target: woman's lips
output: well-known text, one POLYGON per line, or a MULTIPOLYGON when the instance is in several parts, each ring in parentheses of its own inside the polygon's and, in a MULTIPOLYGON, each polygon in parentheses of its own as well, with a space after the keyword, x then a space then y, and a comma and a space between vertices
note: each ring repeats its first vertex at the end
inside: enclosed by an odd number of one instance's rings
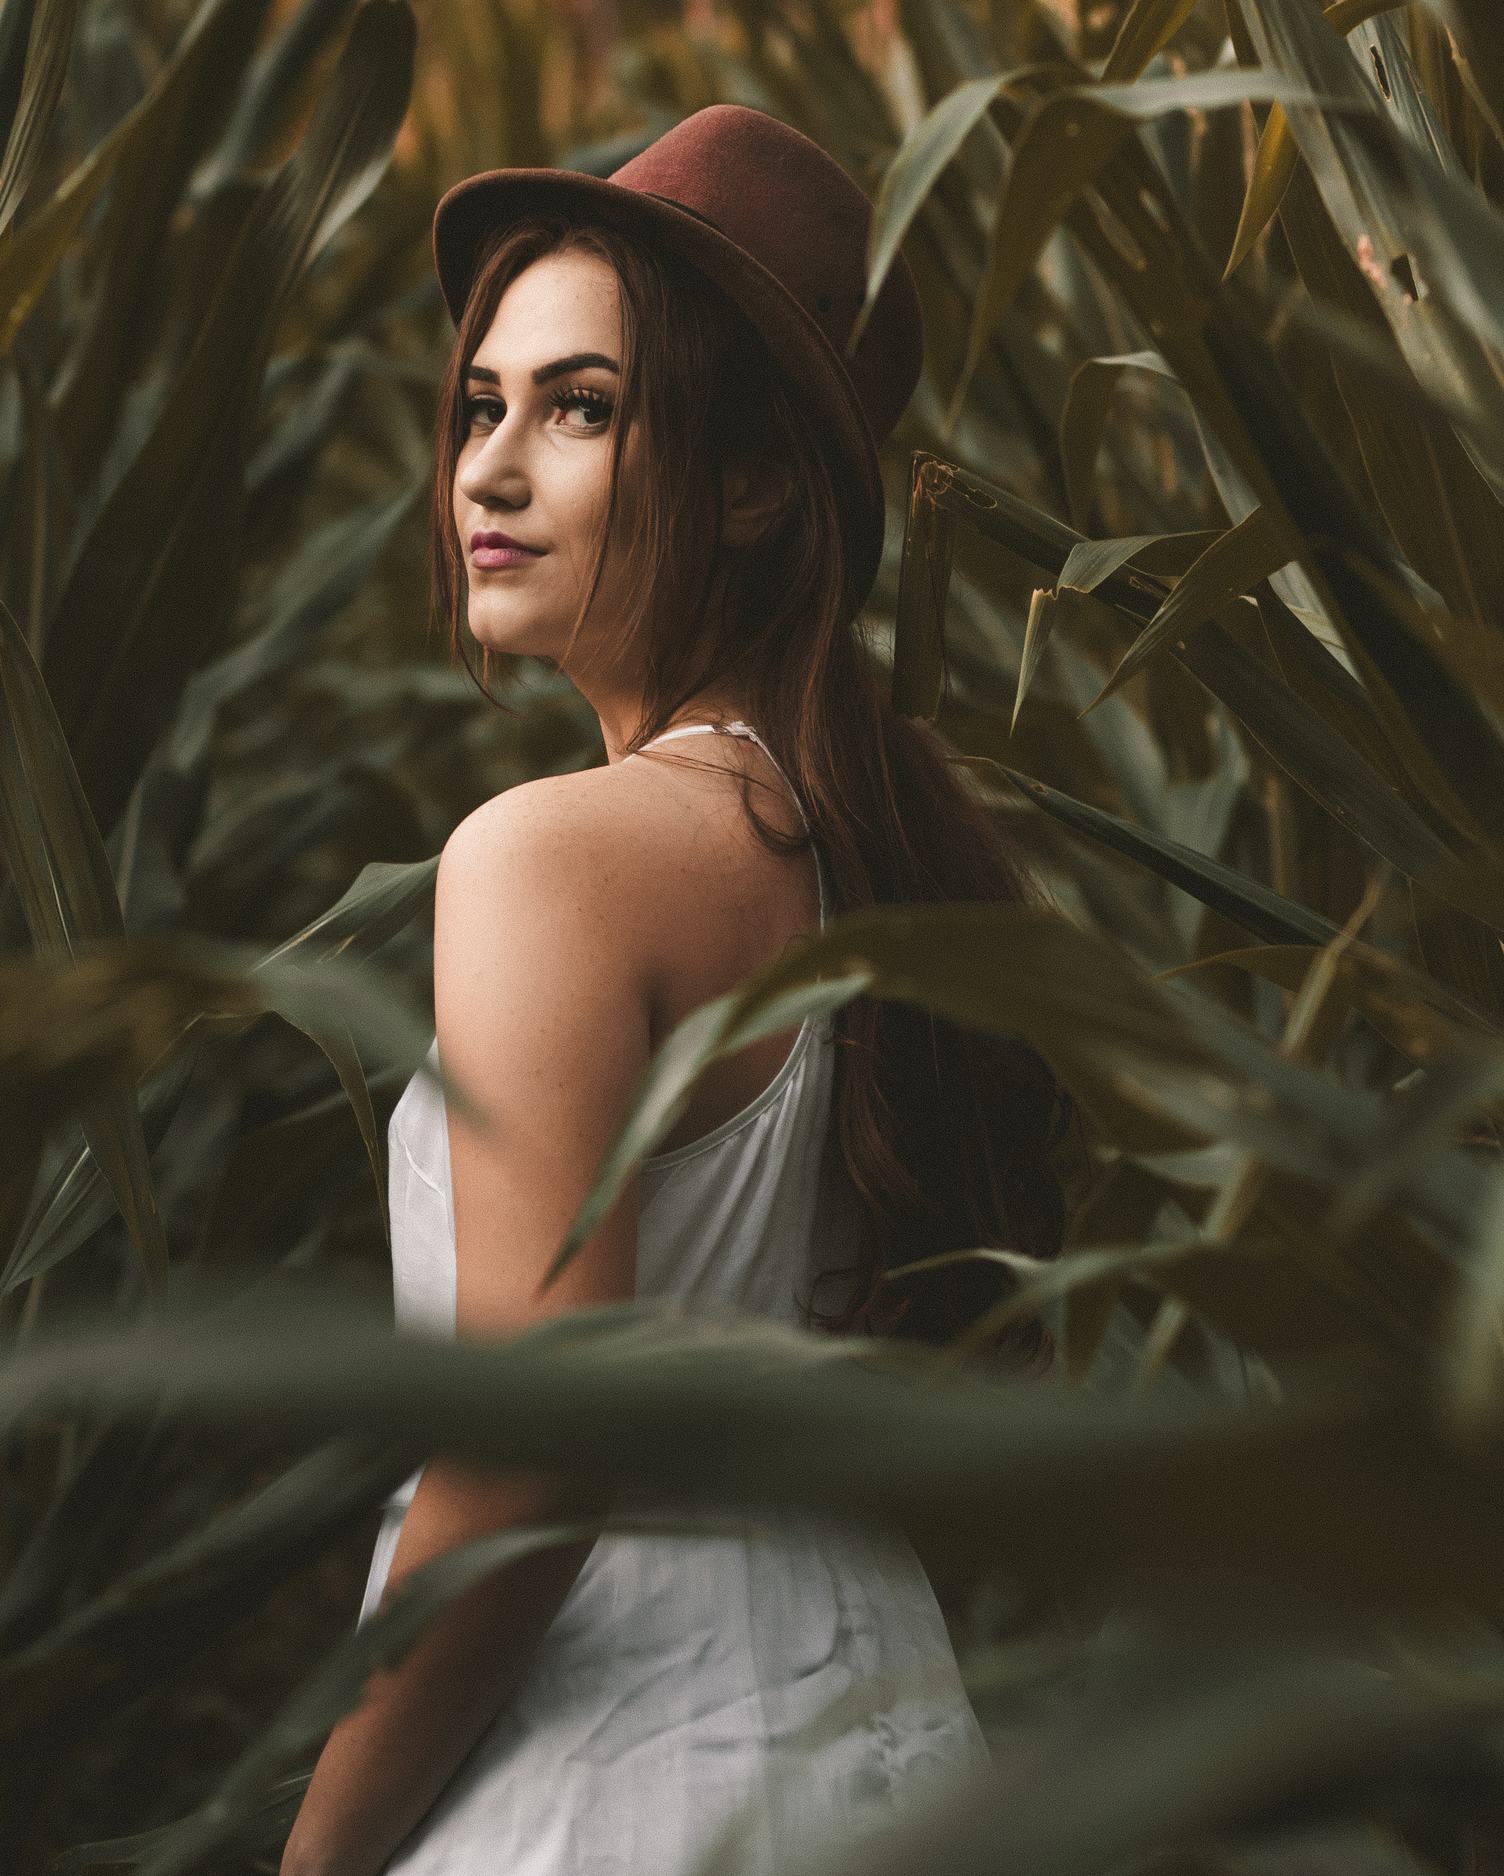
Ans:
POLYGON ((540 551, 510 547, 483 546, 472 549, 472 559, 475 566, 482 569, 498 569, 532 563, 543 556, 540 551))

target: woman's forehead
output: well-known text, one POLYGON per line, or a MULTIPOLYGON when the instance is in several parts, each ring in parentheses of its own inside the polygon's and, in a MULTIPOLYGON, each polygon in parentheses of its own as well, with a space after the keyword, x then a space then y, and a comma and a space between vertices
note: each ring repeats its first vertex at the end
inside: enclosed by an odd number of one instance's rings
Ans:
POLYGON ((483 364, 530 371, 556 357, 574 352, 596 351, 619 358, 621 316, 619 286, 614 269, 602 257, 582 250, 567 250, 539 256, 506 284, 474 357, 483 364))

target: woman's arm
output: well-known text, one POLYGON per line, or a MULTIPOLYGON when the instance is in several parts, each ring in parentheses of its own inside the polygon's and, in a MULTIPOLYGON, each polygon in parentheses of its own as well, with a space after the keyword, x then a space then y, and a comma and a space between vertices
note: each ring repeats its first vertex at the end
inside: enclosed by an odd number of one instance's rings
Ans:
MULTIPOLYGON (((559 1279, 541 1296, 537 1288, 581 1202, 649 1057, 650 984, 629 850, 598 777, 589 773, 531 781, 487 803, 457 828, 441 854, 435 896, 435 1015, 440 1063, 487 1109, 492 1125, 480 1132, 450 1111, 448 1125, 456 1236, 456 1334, 475 1337, 506 1336, 567 1310, 634 1295, 638 1185, 635 1178, 559 1279)), ((281 1876, 374 1876, 428 1810, 517 1684, 589 1555, 591 1539, 517 1558, 469 1589, 443 1612, 395 1668, 372 1675, 360 1706, 335 1726, 322 1752, 284 1853, 281 1876)), ((411 1570, 472 1537, 525 1522, 600 1520, 602 1501, 537 1473, 482 1474, 434 1459, 425 1468, 406 1516, 383 1600, 411 1570)))
MULTIPOLYGON (((588 1557, 593 1539, 517 1558, 465 1592, 432 1623, 395 1669, 371 1676, 359 1707, 334 1728, 325 1745, 284 1851, 281 1876, 377 1876, 396 1847, 423 1818, 520 1679, 588 1557)), ((544 1481, 469 1473, 429 1462, 404 1520, 383 1603, 409 1572, 471 1538, 521 1522, 575 1521, 544 1481)))

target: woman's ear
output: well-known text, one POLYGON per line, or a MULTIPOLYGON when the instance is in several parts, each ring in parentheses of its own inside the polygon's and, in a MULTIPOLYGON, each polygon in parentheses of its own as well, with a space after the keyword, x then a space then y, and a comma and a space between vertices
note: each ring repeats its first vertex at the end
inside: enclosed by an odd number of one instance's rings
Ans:
POLYGON ((763 459, 755 464, 742 460, 726 465, 722 477, 723 501, 723 538, 730 546, 754 545, 774 530, 786 509, 792 493, 791 479, 781 465, 763 459))

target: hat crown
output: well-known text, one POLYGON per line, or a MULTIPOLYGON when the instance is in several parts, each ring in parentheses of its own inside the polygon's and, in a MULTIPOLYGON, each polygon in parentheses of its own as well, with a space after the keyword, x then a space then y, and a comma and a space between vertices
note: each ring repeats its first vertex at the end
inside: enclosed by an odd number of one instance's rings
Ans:
POLYGON ((849 375, 877 442, 889 434, 912 394, 922 369, 922 323, 912 275, 901 254, 894 256, 853 357, 844 356, 847 340, 865 296, 867 247, 872 216, 871 200, 826 151, 796 128, 759 110, 734 104, 712 104, 692 113, 611 174, 609 181, 684 208, 728 237, 771 273, 821 330, 849 375))

